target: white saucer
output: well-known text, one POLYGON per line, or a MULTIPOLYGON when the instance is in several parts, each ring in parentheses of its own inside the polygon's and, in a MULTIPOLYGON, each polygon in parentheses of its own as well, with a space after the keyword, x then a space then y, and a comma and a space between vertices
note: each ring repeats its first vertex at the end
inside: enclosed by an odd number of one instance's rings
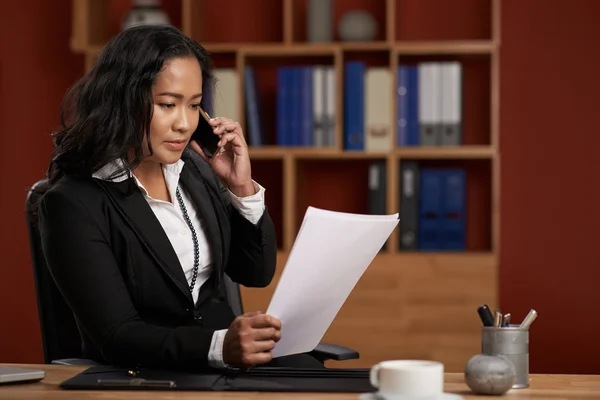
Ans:
MULTIPOLYGON (((458 394, 448 393, 443 393, 434 398, 428 397, 422 400, 464 400, 464 398, 458 394)), ((386 400, 385 396, 384 396, 378 392, 371 393, 364 393, 359 396, 359 400, 386 400)), ((405 400, 419 400, 419 399, 412 397, 407 396, 405 400)))

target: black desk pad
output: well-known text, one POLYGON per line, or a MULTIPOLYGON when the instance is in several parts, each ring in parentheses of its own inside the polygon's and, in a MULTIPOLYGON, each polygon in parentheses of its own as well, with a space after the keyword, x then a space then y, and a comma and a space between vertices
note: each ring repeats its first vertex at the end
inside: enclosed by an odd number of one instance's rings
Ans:
POLYGON ((213 370, 206 372, 190 372, 150 369, 141 369, 135 377, 129 377, 127 368, 118 368, 107 366, 94 366, 61 383, 60 387, 64 389, 93 390, 177 390, 200 391, 247 391, 292 392, 351 392, 358 393, 373 392, 377 390, 370 384, 369 375, 369 369, 358 368, 354 369, 334 368, 310 369, 304 368, 258 367, 243 371, 227 371, 213 370))

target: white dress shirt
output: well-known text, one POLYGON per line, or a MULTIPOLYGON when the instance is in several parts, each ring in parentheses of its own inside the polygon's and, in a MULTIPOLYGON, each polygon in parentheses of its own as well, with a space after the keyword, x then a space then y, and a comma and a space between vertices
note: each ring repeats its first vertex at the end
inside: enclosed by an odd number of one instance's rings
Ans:
MULTIPOLYGON (((166 234, 179 260, 189 286, 192 282, 194 258, 194 248, 191 231, 184 218, 176 197, 176 190, 179 184, 179 178, 185 162, 181 159, 173 164, 163 165, 163 173, 171 200, 170 202, 152 198, 137 177, 133 176, 144 197, 160 223, 166 234)), ((198 240, 199 252, 199 262, 197 279, 192 294, 194 305, 197 300, 201 286, 208 280, 212 272, 212 256, 205 232, 204 222, 198 213, 196 207, 187 194, 180 186, 180 193, 198 240)), ((259 189, 257 193, 251 196, 241 198, 228 191, 233 205, 246 219, 255 224, 260 220, 265 208, 264 196, 265 188, 254 182, 259 189)), ((219 368, 227 367, 222 357, 223 342, 227 329, 215 331, 213 335, 208 357, 209 365, 219 368)), ((110 179, 111 174, 122 165, 122 161, 118 160, 105 166, 93 174, 94 178, 119 182, 127 179, 128 175, 121 175, 110 179)))

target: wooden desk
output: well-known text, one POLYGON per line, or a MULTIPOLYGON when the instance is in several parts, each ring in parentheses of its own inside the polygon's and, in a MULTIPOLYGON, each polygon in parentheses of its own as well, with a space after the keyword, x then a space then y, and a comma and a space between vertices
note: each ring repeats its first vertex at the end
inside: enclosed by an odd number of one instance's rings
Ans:
MULTIPOLYGON (((197 400, 208 399, 288 399, 299 400, 303 399, 320 400, 343 400, 358 399, 359 394, 351 393, 333 393, 329 394, 313 393, 277 393, 255 392, 216 392, 184 391, 171 392, 161 391, 105 391, 97 390, 84 391, 64 390, 57 387, 61 382, 83 371, 87 367, 74 366, 7 364, 1 364, 46 370, 46 378, 39 383, 31 383, 0 385, 0 399, 118 399, 122 398, 130 400, 143 399, 193 399, 197 400)), ((531 375, 530 383, 531 387, 527 389, 515 389, 508 392, 504 397, 511 399, 559 400, 574 399, 600 399, 600 375, 531 375)), ((498 396, 476 396, 467 388, 461 373, 446 373, 445 391, 462 395, 466 399, 498 399, 498 396)))

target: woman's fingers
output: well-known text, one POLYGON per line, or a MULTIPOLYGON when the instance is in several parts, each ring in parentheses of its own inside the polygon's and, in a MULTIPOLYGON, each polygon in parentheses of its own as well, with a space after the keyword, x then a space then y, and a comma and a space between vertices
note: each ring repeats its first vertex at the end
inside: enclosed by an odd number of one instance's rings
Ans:
POLYGON ((213 131, 216 134, 221 134, 231 132, 241 133, 241 127, 238 122, 232 122, 227 122, 220 125, 214 128, 213 131))
POLYGON ((254 329, 253 336, 255 341, 267 341, 271 340, 275 342, 279 341, 281 337, 281 331, 274 328, 262 328, 260 329, 254 329))
POLYGON ((234 122, 233 120, 223 117, 214 117, 209 120, 209 124, 214 127, 217 127, 223 124, 234 122))
POLYGON ((260 341, 255 341, 254 344, 254 353, 258 353, 273 350, 275 346, 275 341, 273 340, 262 340, 260 341))
POLYGON ((246 144, 245 143, 241 137, 237 134, 232 132, 232 133, 223 134, 218 144, 218 146, 222 148, 225 147, 229 142, 232 146, 237 147, 242 147, 246 144))

